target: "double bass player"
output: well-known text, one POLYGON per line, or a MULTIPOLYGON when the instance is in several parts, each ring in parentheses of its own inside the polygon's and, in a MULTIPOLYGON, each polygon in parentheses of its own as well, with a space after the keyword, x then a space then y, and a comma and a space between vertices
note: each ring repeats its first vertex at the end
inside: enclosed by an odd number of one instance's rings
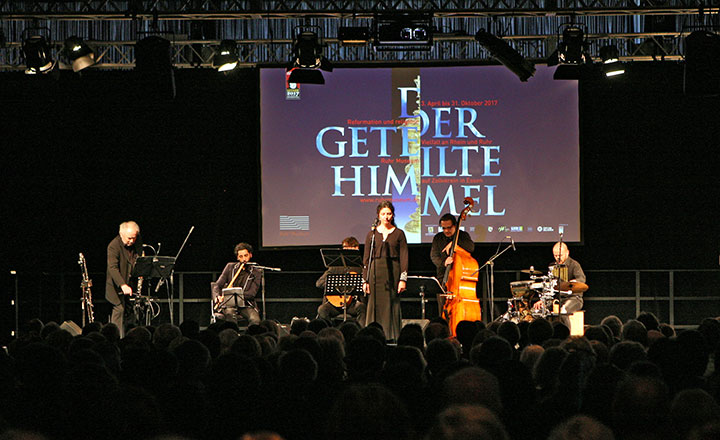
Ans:
MULTIPOLYGON (((457 245, 470 253, 474 252, 475 245, 472 239, 468 233, 457 228, 457 218, 449 212, 440 217, 439 224, 441 231, 434 236, 431 247, 430 257, 436 268, 436 275, 438 280, 442 281, 446 271, 446 267, 453 263, 454 257, 450 255, 450 249, 456 234, 459 230, 457 245)), ((445 300, 444 296, 438 294, 437 298, 439 311, 439 316, 443 316, 443 309, 445 300)))

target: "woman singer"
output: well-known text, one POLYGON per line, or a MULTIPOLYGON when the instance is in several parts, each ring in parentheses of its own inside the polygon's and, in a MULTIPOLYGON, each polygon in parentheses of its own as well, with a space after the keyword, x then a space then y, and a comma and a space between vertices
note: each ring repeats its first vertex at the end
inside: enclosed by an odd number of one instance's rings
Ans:
POLYGON ((363 290, 369 297, 366 319, 366 325, 377 321, 383 328, 388 340, 396 341, 400 333, 401 327, 401 311, 399 294, 406 289, 406 285, 408 266, 408 251, 407 242, 404 232, 395 225, 394 216, 394 205, 389 201, 383 201, 377 207, 377 218, 374 223, 373 228, 366 237, 364 252, 363 290))

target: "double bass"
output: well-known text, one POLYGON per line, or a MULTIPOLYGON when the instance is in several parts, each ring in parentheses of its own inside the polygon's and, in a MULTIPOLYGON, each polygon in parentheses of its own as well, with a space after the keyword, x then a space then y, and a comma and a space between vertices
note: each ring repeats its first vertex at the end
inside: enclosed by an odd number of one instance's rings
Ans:
POLYGON ((467 206, 462 210, 457 223, 456 230, 448 256, 453 257, 453 263, 446 267, 443 283, 445 289, 446 299, 443 309, 443 313, 449 324, 452 336, 456 336, 456 328, 458 323, 463 320, 474 321, 481 320, 481 313, 480 302, 477 297, 476 288, 479 267, 477 261, 464 249, 457 245, 461 222, 465 220, 474 205, 473 198, 466 197, 463 202, 467 206))

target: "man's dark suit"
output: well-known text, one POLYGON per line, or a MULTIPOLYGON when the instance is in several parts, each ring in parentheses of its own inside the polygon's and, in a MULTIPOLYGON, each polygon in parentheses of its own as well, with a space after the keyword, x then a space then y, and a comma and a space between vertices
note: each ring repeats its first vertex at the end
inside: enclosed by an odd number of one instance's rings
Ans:
POLYGON ((116 324, 120 330, 122 336, 124 335, 123 320, 125 308, 125 299, 121 287, 124 284, 129 284, 132 268, 138 255, 142 252, 142 242, 140 236, 131 247, 125 247, 119 234, 109 244, 107 248, 107 267, 105 297, 113 306, 112 313, 110 321, 116 324))
MULTIPOLYGON (((247 319, 249 324, 258 324, 261 322, 259 313, 255 298, 261 287, 261 274, 260 269, 255 269, 250 265, 246 265, 233 284, 234 287, 244 287, 243 293, 246 306, 238 308, 233 307, 229 307, 219 312, 215 313, 216 319, 227 319, 234 320, 238 315, 247 319)), ((226 288, 235 276, 242 263, 232 262, 227 264, 217 281, 213 283, 212 292, 213 305, 217 298, 221 293, 222 289, 226 288)))

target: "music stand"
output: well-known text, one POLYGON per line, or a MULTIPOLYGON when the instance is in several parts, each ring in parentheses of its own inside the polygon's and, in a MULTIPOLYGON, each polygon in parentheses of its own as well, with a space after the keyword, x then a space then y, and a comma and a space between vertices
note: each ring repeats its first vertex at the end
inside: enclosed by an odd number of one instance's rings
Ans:
POLYGON ((244 289, 240 287, 223 288, 221 294, 224 299, 217 305, 217 309, 220 310, 225 307, 233 308, 237 309, 242 307, 246 307, 244 296, 244 289))
POLYGON ((362 260, 362 256, 359 250, 355 249, 324 248, 323 248, 320 251, 324 264, 326 268, 333 267, 363 267, 362 260))
POLYGON ((445 294, 445 292, 439 281, 434 277, 418 276, 407 276, 406 291, 411 292, 417 291, 421 298, 421 319, 425 319, 426 314, 425 305, 427 301, 424 296, 427 294, 436 295, 445 294))
POLYGON ((348 297, 353 296, 362 292, 362 274, 329 274, 326 281, 325 288, 325 296, 342 296, 343 321, 347 321, 347 309, 348 297))

